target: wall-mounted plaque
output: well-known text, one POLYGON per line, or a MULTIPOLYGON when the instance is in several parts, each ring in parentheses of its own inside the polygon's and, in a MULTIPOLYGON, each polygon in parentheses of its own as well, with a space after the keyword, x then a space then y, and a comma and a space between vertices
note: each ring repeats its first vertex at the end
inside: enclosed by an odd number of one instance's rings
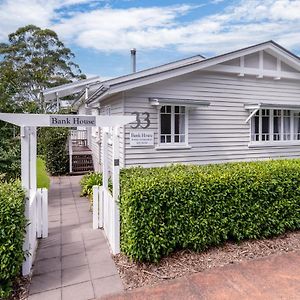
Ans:
POLYGON ((130 146, 133 147, 152 146, 154 146, 154 131, 142 130, 138 130, 136 131, 131 131, 130 134, 130 146))

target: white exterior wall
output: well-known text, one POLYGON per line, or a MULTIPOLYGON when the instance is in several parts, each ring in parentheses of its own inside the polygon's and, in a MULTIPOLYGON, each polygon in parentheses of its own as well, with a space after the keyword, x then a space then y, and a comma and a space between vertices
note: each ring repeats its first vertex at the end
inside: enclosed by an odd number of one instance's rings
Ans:
MULTIPOLYGON (((123 115, 124 110, 123 105, 123 99, 121 93, 105 101, 101 102, 100 115, 106 115, 106 107, 109 106, 110 110, 110 115, 123 115)), ((92 136, 92 142, 91 149, 93 153, 94 165, 96 171, 101 171, 102 151, 101 145, 102 141, 102 132, 100 127, 98 133, 99 134, 92 136)), ((124 165, 124 147, 123 128, 120 128, 120 166, 123 167, 124 165)), ((109 171, 111 171, 112 159, 112 146, 113 145, 109 144, 108 149, 109 171)))
POLYGON ((147 130, 155 130, 155 146, 150 148, 136 148, 130 147, 129 134, 131 125, 126 125, 125 151, 125 167, 141 165, 145 167, 158 166, 174 163, 185 163, 200 164, 217 163, 233 161, 243 161, 284 157, 291 158, 300 156, 300 146, 269 146, 253 148, 248 146, 250 141, 250 121, 247 125, 245 122, 250 112, 244 109, 244 104, 257 103, 300 104, 300 82, 284 80, 276 80, 263 78, 259 79, 250 76, 240 77, 233 75, 209 72, 195 72, 184 76, 139 88, 131 90, 125 93, 125 114, 129 115, 133 112, 150 112, 151 125, 147 130), (210 106, 206 107, 192 108, 189 112, 188 138, 191 149, 161 150, 156 150, 158 133, 158 114, 157 109, 149 104, 149 97, 192 99, 205 100, 210 101, 210 106))

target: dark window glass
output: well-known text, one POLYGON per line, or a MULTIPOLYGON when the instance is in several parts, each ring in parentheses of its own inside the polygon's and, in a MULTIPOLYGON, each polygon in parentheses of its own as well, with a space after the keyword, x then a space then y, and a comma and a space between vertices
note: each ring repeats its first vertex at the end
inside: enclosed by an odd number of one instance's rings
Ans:
POLYGON ((161 134, 171 134, 171 115, 167 114, 161 114, 161 134))

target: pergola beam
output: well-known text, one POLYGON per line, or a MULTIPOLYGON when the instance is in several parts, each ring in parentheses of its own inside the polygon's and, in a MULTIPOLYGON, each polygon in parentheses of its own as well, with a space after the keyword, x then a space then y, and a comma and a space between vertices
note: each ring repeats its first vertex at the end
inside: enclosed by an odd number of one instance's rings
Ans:
POLYGON ((120 115, 108 116, 98 116, 76 115, 70 115, 48 114, 18 114, 0 113, 0 120, 8 122, 18 126, 49 127, 75 127, 79 126, 90 127, 114 127, 123 126, 127 124, 135 121, 135 116, 124 116, 120 115), (84 123, 79 123, 79 122, 87 121, 84 123))

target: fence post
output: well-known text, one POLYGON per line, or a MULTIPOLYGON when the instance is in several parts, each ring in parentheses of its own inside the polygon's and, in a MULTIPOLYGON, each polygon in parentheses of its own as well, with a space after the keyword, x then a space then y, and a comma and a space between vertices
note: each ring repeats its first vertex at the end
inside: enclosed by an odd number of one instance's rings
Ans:
POLYGON ((98 229, 99 221, 99 187, 97 186, 93 186, 93 229, 98 229))
POLYGON ((41 189, 42 201, 42 237, 44 238, 48 237, 48 191, 46 188, 42 188, 44 189, 41 189))
POLYGON ((37 238, 41 238, 42 236, 42 200, 41 189, 37 189, 36 194, 36 225, 36 236, 37 238))
POLYGON ((104 226, 104 190, 102 185, 99 189, 99 228, 103 228, 104 226))
POLYGON ((106 190, 108 190, 108 128, 103 128, 103 144, 102 142, 103 150, 102 164, 103 182, 103 188, 106 190))
POLYGON ((73 170, 72 169, 72 150, 73 152, 72 145, 72 131, 70 131, 69 136, 69 173, 71 174, 73 170))
POLYGON ((119 137, 118 132, 119 128, 115 126, 113 133, 113 169, 112 173, 113 189, 112 222, 112 250, 113 254, 118 254, 120 251, 120 223, 119 202, 119 196, 120 190, 119 183, 120 185, 119 175, 120 171, 119 152, 119 137))

